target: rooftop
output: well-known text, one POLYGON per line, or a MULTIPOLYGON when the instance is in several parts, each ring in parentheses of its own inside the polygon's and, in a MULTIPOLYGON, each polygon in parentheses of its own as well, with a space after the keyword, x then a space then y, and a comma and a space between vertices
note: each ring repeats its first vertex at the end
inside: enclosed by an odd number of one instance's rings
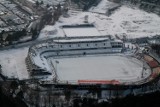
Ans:
POLYGON ((63 27, 63 30, 65 34, 65 36, 69 37, 82 36, 101 36, 100 32, 95 28, 97 27, 91 26, 86 26, 88 25, 84 26, 78 25, 77 26, 73 26, 63 27))

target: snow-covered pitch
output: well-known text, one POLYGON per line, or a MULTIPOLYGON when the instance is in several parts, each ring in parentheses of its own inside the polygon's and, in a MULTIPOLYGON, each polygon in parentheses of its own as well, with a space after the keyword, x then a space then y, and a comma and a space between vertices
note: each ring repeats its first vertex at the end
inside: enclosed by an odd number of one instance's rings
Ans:
POLYGON ((73 83, 77 84, 79 80, 80 81, 88 81, 91 83, 101 82, 115 80, 121 82, 127 81, 131 81, 133 82, 142 80, 142 76, 143 68, 144 65, 147 69, 146 70, 143 78, 149 76, 151 71, 149 67, 142 61, 130 56, 119 55, 115 55, 111 54, 112 55, 91 55, 75 57, 55 58, 51 58, 52 63, 56 70, 57 78, 60 81, 58 82, 69 83, 73 83))

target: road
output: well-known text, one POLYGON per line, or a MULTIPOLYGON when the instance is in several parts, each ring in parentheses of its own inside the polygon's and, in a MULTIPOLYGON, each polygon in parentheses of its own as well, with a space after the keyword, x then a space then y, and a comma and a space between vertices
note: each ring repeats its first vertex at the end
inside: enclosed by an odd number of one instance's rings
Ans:
POLYGON ((22 48, 25 47, 29 47, 33 45, 38 43, 42 43, 47 41, 51 39, 52 38, 42 38, 44 39, 39 39, 33 40, 26 42, 13 45, 8 46, 1 48, 0 47, 0 51, 12 49, 22 48))

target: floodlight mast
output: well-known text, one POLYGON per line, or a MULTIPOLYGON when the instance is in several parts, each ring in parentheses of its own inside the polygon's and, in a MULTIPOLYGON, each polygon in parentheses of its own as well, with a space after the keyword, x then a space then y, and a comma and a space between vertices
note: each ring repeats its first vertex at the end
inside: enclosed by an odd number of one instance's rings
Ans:
POLYGON ((59 61, 56 60, 55 63, 56 64, 55 67, 55 73, 56 77, 55 75, 55 81, 57 81, 57 75, 58 77, 57 73, 58 67, 57 69, 57 64, 59 64, 59 61))
POLYGON ((144 65, 144 61, 143 64, 142 71, 141 78, 144 78, 144 70, 146 69, 144 65))

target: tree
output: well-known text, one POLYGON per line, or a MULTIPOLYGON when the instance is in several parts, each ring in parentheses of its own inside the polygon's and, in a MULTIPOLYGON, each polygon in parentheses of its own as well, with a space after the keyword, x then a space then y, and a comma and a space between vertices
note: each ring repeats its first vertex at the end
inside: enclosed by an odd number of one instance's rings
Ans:
POLYGON ((9 33, 5 40, 6 41, 10 42, 9 43, 10 46, 12 43, 12 37, 9 33))
POLYGON ((36 6, 39 6, 39 2, 37 0, 36 2, 36 6))
POLYGON ((22 36, 26 36, 27 34, 26 28, 25 30, 24 28, 21 32, 22 36))
POLYGON ((36 38, 38 35, 37 27, 34 28, 36 29, 31 28, 32 38, 32 39, 36 39, 36 38))
POLYGON ((65 98, 68 102, 70 100, 71 96, 71 91, 69 89, 67 89, 65 90, 64 91, 65 98))
POLYGON ((8 41, 10 45, 11 43, 12 45, 12 41, 18 41, 21 37, 26 36, 27 32, 24 28, 22 31, 18 31, 11 33, 13 34, 9 33, 5 40, 6 41, 8 41))
POLYGON ((3 40, 3 34, 5 33, 4 29, 0 34, 0 40, 1 44, 3 40))
POLYGON ((2 65, 0 65, 0 74, 2 71, 2 65))
POLYGON ((1 31, 0 36, 0 43, 2 43, 3 39, 3 35, 1 31))
POLYGON ((45 3, 43 2, 42 0, 40 3, 41 5, 45 3))
POLYGON ((79 3, 79 0, 74 0, 75 3, 79 3))
POLYGON ((48 8, 51 6, 48 4, 45 6, 48 8))
POLYGON ((12 90, 16 90, 18 88, 19 84, 17 81, 12 81, 10 85, 10 87, 12 90))

